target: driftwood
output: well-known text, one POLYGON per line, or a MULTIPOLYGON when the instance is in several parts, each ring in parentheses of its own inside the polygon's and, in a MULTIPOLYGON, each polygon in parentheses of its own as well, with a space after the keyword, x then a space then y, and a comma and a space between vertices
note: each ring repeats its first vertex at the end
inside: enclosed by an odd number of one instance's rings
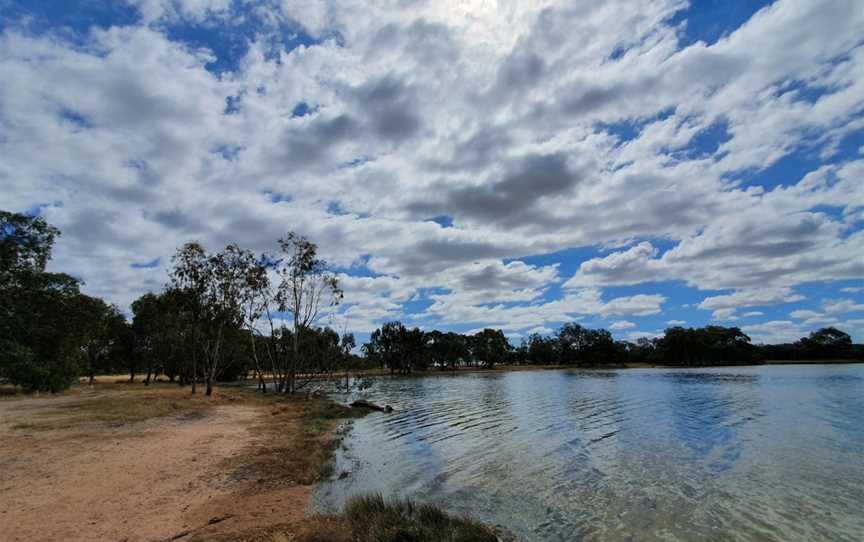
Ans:
POLYGON ((356 408, 364 408, 388 413, 393 411, 393 408, 389 405, 381 406, 371 402, 364 400, 360 399, 352 402, 350 406, 356 408))

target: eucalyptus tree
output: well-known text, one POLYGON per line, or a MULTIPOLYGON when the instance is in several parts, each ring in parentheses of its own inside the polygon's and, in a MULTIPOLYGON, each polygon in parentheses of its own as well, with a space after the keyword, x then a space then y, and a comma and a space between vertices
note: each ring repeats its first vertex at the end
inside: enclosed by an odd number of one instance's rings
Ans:
POLYGON ((174 255, 171 276, 172 285, 186 293, 187 307, 192 319, 193 341, 193 393, 195 393, 195 383, 199 375, 198 354, 202 354, 200 372, 206 387, 205 395, 212 395, 213 384, 222 369, 224 339, 229 330, 241 327, 244 321, 243 305, 248 283, 248 266, 250 254, 236 245, 230 245, 220 252, 209 255, 199 243, 187 243, 174 255))
POLYGON ((192 353, 192 367, 191 376, 192 394, 196 393, 198 377, 198 354, 201 329, 205 322, 206 312, 205 308, 209 283, 211 279, 210 259, 204 249, 198 242, 190 242, 181 247, 172 258, 173 267, 170 273, 171 287, 183 292, 183 307, 189 316, 189 326, 191 330, 192 353))
POLYGON ((363 351, 367 357, 375 361, 380 367, 389 369, 391 373, 406 371, 406 361, 403 345, 407 330, 401 322, 397 321, 385 322, 380 328, 373 331, 368 342, 364 344, 363 351))
POLYGON ((233 253, 233 260, 240 277, 240 287, 238 292, 241 317, 241 327, 247 331, 250 343, 250 350, 260 390, 266 394, 267 389, 262 361, 259 351, 256 336, 260 335, 259 324, 262 318, 269 310, 269 305, 272 300, 271 284, 267 271, 273 264, 272 259, 266 254, 256 258, 251 251, 240 249, 234 246, 233 253))
POLYGON ((486 328, 472 336, 470 341, 472 354, 476 362, 481 363, 487 367, 491 367, 497 363, 505 363, 512 348, 509 342, 500 329, 494 329, 486 328))
POLYGON ((150 293, 144 294, 132 303, 133 320, 132 324, 135 340, 135 351, 130 362, 133 373, 129 380, 134 379, 134 371, 139 361, 143 361, 147 370, 144 383, 149 384, 152 377, 157 376, 160 371, 167 375, 172 382, 178 374, 182 384, 186 382, 189 369, 186 365, 186 356, 190 352, 192 327, 187 308, 189 304, 185 292, 176 288, 170 288, 158 294, 150 293))
MULTIPOLYGON (((290 315, 292 323, 291 343, 292 351, 288 359, 286 375, 285 391, 289 393, 296 391, 298 370, 304 366, 304 357, 300 351, 301 334, 314 328, 325 312, 337 306, 343 297, 336 275, 330 271, 326 262, 318 257, 316 244, 306 238, 290 231, 286 236, 278 240, 282 258, 275 263, 275 270, 280 280, 275 293, 275 300, 279 311, 290 315)), ((305 356, 305 361, 310 361, 309 356, 305 356)))
POLYGON ((123 335, 127 324, 124 316, 116 306, 108 304, 101 299, 81 294, 75 298, 75 311, 81 339, 81 346, 85 356, 86 364, 86 370, 90 386, 94 383, 96 373, 109 371, 113 369, 112 365, 122 351, 124 346, 123 335))

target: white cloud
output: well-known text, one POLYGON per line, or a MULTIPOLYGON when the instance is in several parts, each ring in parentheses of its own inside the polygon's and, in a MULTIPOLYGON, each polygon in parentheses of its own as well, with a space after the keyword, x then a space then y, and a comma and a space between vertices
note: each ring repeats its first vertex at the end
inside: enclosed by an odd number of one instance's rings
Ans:
POLYGON ((743 326, 742 329, 751 339, 755 343, 789 343, 794 342, 807 334, 807 328, 788 320, 774 320, 763 323, 743 326))
POLYGON ((837 299, 835 300, 828 300, 823 303, 823 309, 830 314, 842 314, 854 312, 864 312, 864 304, 855 301, 850 299, 837 299))
MULTIPOLYGON (((317 241, 327 259, 341 266, 365 264, 375 278, 341 277, 347 294, 343 315, 357 331, 373 329, 384 319, 409 318, 431 323, 492 325, 517 332, 587 316, 657 315, 667 298, 652 293, 610 298, 602 287, 675 280, 703 290, 732 290, 729 294, 707 296, 699 306, 720 319, 735 319, 738 309, 793 302, 803 282, 864 277, 864 234, 856 225, 864 216, 864 159, 819 167, 800 178, 772 178, 773 190, 742 184, 742 170, 767 166, 806 144, 829 156, 842 138, 862 128, 854 119, 864 96, 864 50, 859 41, 864 14, 855 2, 777 2, 711 46, 700 42, 683 48, 667 19, 685 4, 679 1, 604 3, 537 2, 510 4, 459 1, 398 4, 288 0, 255 4, 262 27, 236 71, 217 76, 205 69, 214 53, 169 40, 167 23, 224 24, 231 33, 236 15, 228 0, 134 0, 146 24, 95 30, 75 46, 55 34, 34 35, 8 26, 0 38, 0 156, 0 207, 19 211, 47 204, 42 213, 63 230, 52 266, 84 278, 86 291, 126 306, 139 294, 162 285, 171 254, 183 241, 198 239, 211 249, 235 241, 261 252, 287 230, 296 229, 317 241), (565 282, 562 295, 550 294, 562 279, 557 265, 529 265, 520 258, 582 246, 620 247, 586 262, 565 282), (282 25, 296 26, 322 42, 275 54, 267 45, 283 31, 282 25), (711 127, 723 126, 729 137, 715 153, 699 154, 692 139, 711 127), (638 124, 637 137, 621 142, 597 123, 638 124), (788 88, 791 81, 828 91, 815 102, 788 88), (408 299, 432 305, 407 316, 403 308, 408 299), (131 269, 130 263, 161 258, 158 269, 131 269), (429 220, 438 214, 451 216, 454 227, 442 227, 429 220), (306 116, 291 116, 300 101, 311 107, 306 116), (812 211, 819 206, 836 206, 839 215, 812 211)), ((824 309, 832 314, 861 310, 840 302, 824 309)))
POLYGON ((609 326, 609 329, 614 330, 621 330, 630 329, 637 326, 632 322, 624 320, 620 320, 613 323, 609 326))
POLYGON ((663 332, 653 331, 632 331, 627 333, 626 337, 628 341, 635 342, 641 339, 651 339, 658 338, 663 336, 663 332))
POLYGON ((821 313, 815 311, 809 310, 796 310, 789 313, 789 316, 796 319, 806 319, 820 316, 821 313))
MULTIPOLYGON (((712 319, 717 320, 737 320, 736 310, 742 307, 774 305, 802 300, 804 296, 797 294, 793 294, 789 288, 782 288, 774 290, 769 289, 751 290, 739 290, 732 294, 707 297, 697 307, 706 310, 713 310, 712 319)), ((743 316, 757 316, 763 314, 757 311, 757 313, 749 312, 743 316)))

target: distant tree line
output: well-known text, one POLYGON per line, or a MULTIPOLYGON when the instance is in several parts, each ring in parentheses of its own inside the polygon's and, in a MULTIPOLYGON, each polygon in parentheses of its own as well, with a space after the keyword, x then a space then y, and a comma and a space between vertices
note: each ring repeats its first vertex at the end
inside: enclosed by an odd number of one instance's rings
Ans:
POLYGON ((486 329, 474 334, 435 331, 425 332, 418 328, 408 329, 399 321, 386 323, 372 333, 369 342, 361 347, 369 361, 394 373, 402 374, 430 369, 455 369, 461 367, 489 368, 499 364, 516 365, 562 365, 580 367, 616 366, 638 363, 656 365, 691 367, 715 365, 738 365, 760 363, 771 360, 864 360, 864 345, 853 345, 849 334, 832 327, 820 329, 792 344, 768 345, 753 345, 749 337, 737 327, 708 326, 701 328, 671 327, 661 337, 640 339, 635 342, 615 340, 606 329, 590 329, 575 323, 564 324, 552 335, 533 334, 514 347, 500 330, 486 329))
POLYGON ((528 365, 611 366, 633 363, 684 366, 757 363, 768 360, 864 359, 864 345, 853 345, 849 334, 831 327, 818 330, 792 344, 752 345, 750 338, 737 327, 669 328, 660 338, 616 342, 609 331, 567 322, 551 335, 533 334, 514 347, 499 329, 485 329, 473 334, 422 330, 391 321, 376 329, 361 349, 365 357, 354 355, 355 336, 320 325, 323 316, 341 302, 343 296, 336 277, 317 255, 317 245, 293 232, 280 239, 275 253, 258 255, 233 244, 210 254, 199 243, 186 243, 173 256, 169 282, 162 291, 144 294, 132 303, 131 322, 117 307, 80 291, 81 281, 67 274, 45 271, 59 230, 40 217, 0 211, 0 381, 31 391, 61 391, 82 376, 92 381, 97 374, 126 372, 132 382, 140 375, 146 385, 161 375, 195 391, 200 383, 210 395, 215 381, 256 378, 260 390, 293 393, 317 379, 350 369, 381 367, 397 375, 431 369, 490 368, 500 364, 528 365))
POLYGON ((318 256, 316 244, 291 232, 279 241, 279 250, 274 254, 256 255, 233 244, 218 252, 208 254, 199 243, 187 243, 173 256, 169 282, 162 291, 143 295, 132 303, 132 317, 130 322, 117 307, 80 292, 81 281, 67 274, 46 272, 53 245, 60 231, 39 217, 0 211, 0 381, 31 391, 55 392, 68 388, 78 377, 87 376, 92 384, 96 374, 128 372, 131 382, 140 374, 147 385, 160 374, 195 391, 200 383, 210 395, 214 382, 249 376, 256 378, 262 391, 295 392, 317 377, 357 364, 354 335, 319 326, 322 315, 341 301, 342 294, 335 276, 318 256))

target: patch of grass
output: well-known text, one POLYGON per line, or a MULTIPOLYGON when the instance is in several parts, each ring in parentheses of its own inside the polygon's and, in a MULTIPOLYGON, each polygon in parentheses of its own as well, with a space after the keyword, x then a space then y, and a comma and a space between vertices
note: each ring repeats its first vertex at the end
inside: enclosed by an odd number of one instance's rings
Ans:
POLYGON ((102 384, 91 387, 77 386, 72 388, 67 395, 75 396, 74 400, 43 408, 23 416, 21 422, 12 424, 11 429, 35 431, 48 431, 62 429, 85 429, 104 427, 116 427, 141 422, 149 419, 170 416, 183 416, 192 419, 205 415, 208 409, 227 401, 247 400, 243 390, 221 390, 212 397, 205 397, 202 392, 191 396, 189 389, 167 384, 135 387, 124 384, 102 384))
POLYGON ((22 391, 16 386, 9 384, 0 384, 0 400, 8 398, 14 398, 22 394, 22 391))
POLYGON ((269 398, 269 413, 264 421, 252 429, 264 437, 260 440, 262 444, 244 454, 241 465, 236 469, 235 477, 257 480, 262 489, 288 485, 311 485, 330 475, 332 471, 332 454, 341 441, 342 433, 336 430, 341 421, 366 414, 322 398, 287 397, 269 398))
POLYGON ((385 500, 379 493, 351 498, 346 504, 344 511, 339 514, 321 514, 309 517, 298 524, 288 524, 220 537, 209 537, 207 542, 416 542, 513 542, 516 538, 506 533, 501 533, 469 518, 453 516, 434 505, 413 503, 409 500, 385 500))
POLYGON ((354 539, 363 542, 479 542, 483 541, 498 542, 498 537, 492 531, 483 525, 467 518, 459 517, 452 517, 436 506, 427 504, 416 504, 408 500, 393 500, 387 501, 379 494, 351 498, 346 505, 344 514, 350 526, 354 539))
POLYGON ((300 530, 297 536, 298 542, 497 542, 501 540, 496 532, 482 524, 468 518, 451 516, 437 506, 426 504, 417 504, 409 500, 386 500, 379 493, 352 498, 348 501, 342 514, 312 517, 300 530))

